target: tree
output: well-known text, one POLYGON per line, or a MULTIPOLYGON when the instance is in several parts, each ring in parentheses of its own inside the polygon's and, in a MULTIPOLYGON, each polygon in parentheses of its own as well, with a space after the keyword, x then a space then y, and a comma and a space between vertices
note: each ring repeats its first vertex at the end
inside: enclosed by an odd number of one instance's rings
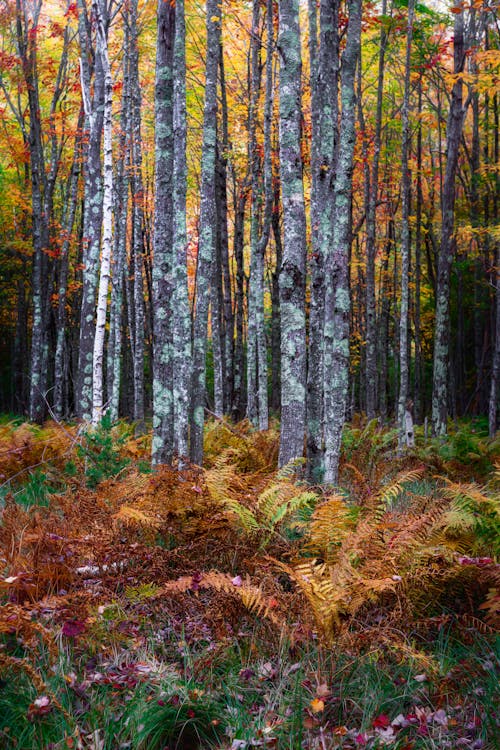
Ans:
MULTIPOLYGON (((83 271, 78 356, 78 364, 75 388, 75 410, 78 416, 88 419, 92 416, 93 386, 92 382, 94 353, 96 298, 99 275, 99 261, 103 207, 101 147, 104 117, 105 79, 102 55, 93 51, 92 26, 97 24, 97 1, 92 2, 90 19, 84 0, 79 0, 78 9, 78 29, 80 48, 80 68, 81 84, 85 115, 84 188, 83 243, 82 261, 83 271), (91 85, 92 77, 94 81, 93 91, 91 85)), ((102 22, 107 25, 106 17, 102 22)))
POLYGON ((217 78, 221 29, 220 10, 216 0, 206 0, 206 26, 207 42, 203 130, 200 219, 199 230, 197 282, 193 342, 193 357, 190 454, 192 462, 201 465, 203 454, 203 436, 205 401, 207 330, 209 305, 215 249, 216 206, 215 175, 217 140, 217 78))
POLYGON ((282 466, 303 455, 305 426, 306 366, 305 290, 306 277, 306 224, 303 182, 303 168, 301 150, 301 77, 302 71, 298 0, 281 0, 279 7, 279 26, 278 49, 280 61, 280 73, 279 88, 280 96, 279 119, 280 165, 284 229, 283 259, 279 279, 281 328, 281 423, 279 465, 282 466))
POLYGON ((341 115, 338 157, 334 193, 334 228, 332 245, 325 261, 325 276, 326 280, 324 334, 324 440, 325 446, 324 469, 324 482, 329 485, 337 482, 342 430, 344 425, 348 390, 349 366, 349 327, 350 305, 349 272, 349 251, 351 235, 352 174, 355 137, 355 77, 360 47, 361 23, 361 0, 349 0, 349 15, 346 44, 342 57, 341 78, 341 115))
POLYGON ((401 250, 401 293, 399 331, 399 353, 400 369, 398 411, 399 437, 398 443, 400 450, 407 445, 413 445, 414 441, 413 430, 408 419, 408 396, 409 374, 408 346, 409 288, 409 272, 411 245, 410 224, 410 188, 409 157, 410 141, 409 110, 411 59, 411 53, 415 5, 414 0, 409 0, 408 7, 408 16, 404 88, 402 111, 402 151, 401 155, 402 173, 401 193, 402 197, 402 227, 401 250))
POLYGON ((441 240, 438 259, 436 299, 436 311, 433 364, 432 423, 434 434, 442 437, 447 431, 449 380, 450 275, 453 256, 453 239, 455 195, 455 180, 457 171, 460 143, 465 113, 463 101, 463 84, 462 77, 465 61, 464 12, 462 7, 455 15, 453 43, 454 57, 454 81, 451 94, 451 100, 447 124, 446 143, 446 167, 442 198, 442 219, 441 240))
POLYGON ((170 324, 172 313, 171 300, 172 290, 173 194, 172 188, 173 158, 173 64, 175 29, 175 9, 173 4, 158 0, 155 94, 155 203, 153 244, 154 248, 154 257, 152 277, 153 343, 153 425, 152 458, 153 464, 170 463, 173 453, 172 351, 171 330, 170 324))

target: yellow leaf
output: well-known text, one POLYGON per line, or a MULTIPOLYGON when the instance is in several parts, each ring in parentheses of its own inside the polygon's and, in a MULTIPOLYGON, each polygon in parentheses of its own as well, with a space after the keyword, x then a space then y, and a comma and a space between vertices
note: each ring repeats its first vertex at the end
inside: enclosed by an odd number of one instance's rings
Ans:
POLYGON ((313 713, 318 713, 324 710, 325 706, 324 701, 320 699, 316 698, 314 698, 310 703, 310 707, 313 713))
POLYGON ((221 19, 219 17, 214 15, 214 16, 211 17, 211 22, 216 23, 221 19))

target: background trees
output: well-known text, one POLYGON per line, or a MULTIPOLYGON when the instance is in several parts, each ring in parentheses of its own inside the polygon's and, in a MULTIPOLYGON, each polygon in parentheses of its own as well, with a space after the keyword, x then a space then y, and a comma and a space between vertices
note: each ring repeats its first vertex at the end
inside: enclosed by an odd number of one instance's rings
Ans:
POLYGON ((180 455, 201 462, 204 410, 239 418, 246 414, 257 429, 266 429, 269 410, 281 417, 280 463, 307 454, 309 478, 334 482, 343 419, 356 412, 393 420, 412 403, 415 420, 431 416, 435 434, 444 434, 448 417, 484 415, 493 435, 498 420, 498 186, 498 114, 499 39, 492 5, 460 3, 440 14, 430 6, 387 0, 381 6, 326 0, 303 7, 293 0, 199 6, 87 0, 76 3, 19 0, 1 5, 0 97, 2 214, 0 221, 1 408, 42 421, 51 409, 59 416, 96 417, 104 410, 142 422, 153 415, 153 461, 160 464, 180 455))

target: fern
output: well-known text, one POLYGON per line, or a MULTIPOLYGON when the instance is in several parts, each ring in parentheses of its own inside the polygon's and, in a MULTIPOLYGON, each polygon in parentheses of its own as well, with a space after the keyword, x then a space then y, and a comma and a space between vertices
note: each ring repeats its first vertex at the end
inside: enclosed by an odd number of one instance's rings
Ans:
POLYGON ((281 631, 286 627, 284 621, 272 611, 271 602, 267 600, 259 588, 253 585, 248 578, 244 581, 238 581, 230 576, 216 571, 212 571, 194 576, 183 576, 164 585, 161 591, 162 594, 173 594, 212 588, 217 591, 221 591, 238 599, 246 609, 257 616, 268 620, 281 631))

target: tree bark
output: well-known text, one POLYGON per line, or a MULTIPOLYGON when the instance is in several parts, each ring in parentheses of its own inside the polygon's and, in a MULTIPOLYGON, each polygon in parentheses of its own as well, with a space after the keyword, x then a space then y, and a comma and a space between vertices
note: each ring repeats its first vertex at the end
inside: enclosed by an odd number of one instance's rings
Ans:
MULTIPOLYGON (((309 480, 313 482, 321 481, 323 468, 323 338, 325 289, 324 285, 325 259, 332 241, 334 208, 334 184, 338 135, 338 72, 339 66, 338 3, 330 0, 323 0, 320 4, 320 45, 317 63, 311 46, 311 81, 312 101, 311 105, 312 127, 311 163, 312 173, 311 206, 311 231, 312 241, 308 363, 307 386, 307 455, 309 480)), ((315 18, 312 7, 309 18, 315 18)))
POLYGON ((186 148, 186 70, 185 47, 185 23, 184 0, 176 0, 175 32, 173 65, 174 69, 173 135, 174 141, 173 166, 173 249, 174 277, 173 306, 175 312, 173 319, 173 400, 174 434, 174 452, 183 462, 188 455, 189 401, 189 387, 191 376, 191 320, 188 294, 187 271, 187 254, 186 201, 187 179, 186 148))
POLYGON ((409 109, 411 61, 411 53, 415 7, 415 0, 409 0, 408 10, 404 88, 402 111, 402 150, 401 155, 402 171, 401 182, 402 204, 401 268, 401 285, 399 335, 399 384, 398 417, 399 433, 398 444, 399 450, 413 442, 413 429, 408 433, 407 425, 409 370, 408 343, 409 289, 410 255, 411 249, 410 238, 410 188, 409 158, 410 140, 409 109))
POLYGON ((203 455, 203 436, 205 403, 206 357, 208 311, 215 250, 216 212, 215 176, 217 141, 217 75, 221 29, 220 9, 217 0, 206 0, 206 22, 207 44, 202 156, 200 224, 199 233, 197 285, 195 311, 193 346, 193 368, 191 422, 191 438, 190 453, 192 462, 201 466, 203 455))
POLYGON ((361 0, 349 0, 349 17, 346 44, 342 58, 341 89, 341 101, 342 107, 339 142, 339 152, 334 189, 335 213, 333 240, 329 253, 325 260, 326 274, 324 340, 324 440, 325 444, 324 471, 324 483, 329 484, 337 483, 342 431, 345 419, 349 381, 349 332, 350 300, 349 277, 349 252, 351 237, 351 213, 353 161, 355 138, 355 77, 360 47, 362 5, 361 0))
MULTIPOLYGON (((92 71, 91 62, 92 57, 90 32, 90 23, 87 18, 84 0, 79 0, 79 20, 78 24, 80 47, 80 71, 85 113, 86 145, 84 160, 84 173, 85 177, 84 190, 83 246, 82 259, 83 268, 78 365, 75 392, 75 411, 80 418, 91 419, 93 385, 92 381, 93 369, 93 354, 95 335, 96 295, 99 276, 99 259, 101 240, 101 229, 103 214, 103 193, 101 163, 101 144, 103 128, 105 86, 105 77, 100 54, 95 55, 95 69, 92 71), (92 72, 95 76, 92 100, 90 96, 92 72)), ((95 21, 95 3, 93 3, 92 14, 95 21)))
POLYGON ((104 186, 102 207, 103 215, 102 242, 94 344, 93 351, 92 394, 92 424, 96 426, 104 414, 103 387, 103 373, 105 332, 107 316, 107 303, 110 278, 112 247, 113 159, 112 148, 112 81, 108 50, 105 15, 106 9, 105 0, 97 0, 95 4, 96 11, 97 35, 96 47, 104 80, 104 114, 103 118, 104 148, 104 186))
POLYGON ((301 147, 301 51, 298 0, 282 0, 279 7, 279 29, 278 48, 280 59, 280 110, 279 127, 280 149, 280 171, 284 226, 284 238, 283 259, 280 276, 281 355, 281 423, 279 465, 283 466, 293 460, 303 456, 305 424, 306 346, 305 311, 306 257, 306 228, 301 147))
POLYGON ((158 29, 156 59, 155 100, 155 209, 153 246, 154 252, 152 279, 153 333, 153 421, 152 464, 167 464, 171 462, 174 448, 173 440, 172 357, 171 306, 172 286, 173 200, 173 151, 174 147, 173 126, 173 66, 175 27, 175 8, 171 3, 158 0, 158 29))
POLYGON ((450 284, 450 277, 453 254, 453 240, 455 193, 455 178, 457 170, 459 149, 465 113, 463 102, 463 83, 460 75, 463 71, 465 58, 464 29, 464 10, 454 15, 454 71, 455 79, 452 90, 446 137, 446 168, 442 196, 442 219, 441 242, 439 250, 437 278, 435 331, 433 365, 432 416, 433 433, 437 436, 445 436, 447 431, 449 370, 450 284))

